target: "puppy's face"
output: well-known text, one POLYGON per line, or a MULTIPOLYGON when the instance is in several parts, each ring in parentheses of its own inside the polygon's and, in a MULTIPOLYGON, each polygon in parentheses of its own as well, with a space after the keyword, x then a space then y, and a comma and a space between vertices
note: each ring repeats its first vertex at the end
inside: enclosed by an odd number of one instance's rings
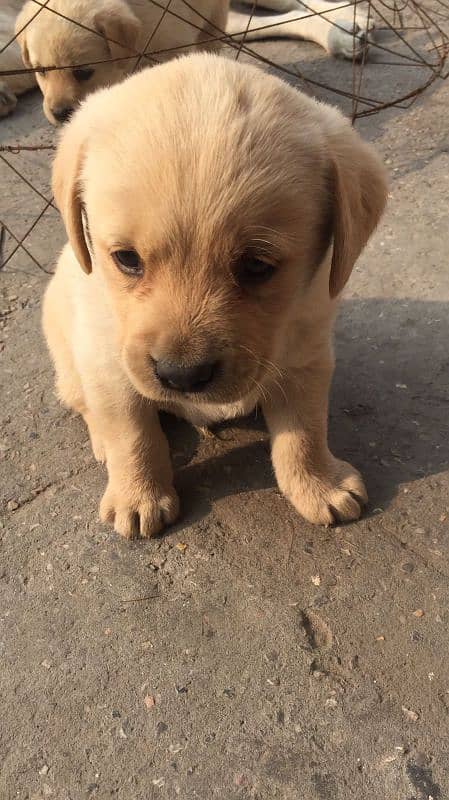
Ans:
POLYGON ((143 166, 137 154, 147 150, 144 137, 128 149, 124 136, 119 145, 124 157, 112 172, 110 161, 98 152, 86 161, 85 211, 97 267, 101 270, 115 311, 123 363, 132 381, 142 395, 170 401, 184 396, 190 401, 228 403, 260 388, 267 376, 278 377, 272 362, 276 360, 284 329, 299 293, 305 291, 322 254, 320 216, 327 213, 322 196, 309 199, 300 219, 297 210, 301 197, 301 177, 294 168, 296 192, 277 179, 266 158, 253 155, 252 176, 244 165, 249 152, 240 161, 225 144, 220 156, 211 139, 202 139, 206 152, 192 151, 178 163, 172 175, 168 154, 154 145, 155 163, 143 166), (204 159, 202 178, 198 182, 191 173, 194 161, 204 159), (226 154, 230 161, 231 174, 224 175, 216 160, 226 154), (100 182, 86 177, 92 168, 105 176, 100 182))
POLYGON ((75 19, 80 25, 70 21, 74 14, 73 4, 67 0, 53 0, 49 9, 43 9, 36 15, 37 7, 32 3, 27 3, 16 21, 16 31, 24 29, 18 36, 25 65, 36 70, 36 79, 43 95, 43 109, 48 120, 54 125, 66 122, 77 106, 87 95, 100 87, 117 82, 125 73, 129 62, 111 60, 127 56, 136 38, 139 25, 133 15, 123 8, 119 0, 111 0, 108 14, 103 8, 105 2, 88 3, 83 0, 77 6, 75 19), (123 43, 123 47, 117 46, 116 41, 123 43))
MULTIPOLYGON (((329 246, 337 214, 334 208, 335 170, 326 147, 318 107, 278 81, 254 70, 212 57, 197 56, 148 71, 92 98, 69 127, 56 160, 54 188, 76 255, 87 270, 93 263, 113 310, 122 362, 137 391, 145 396, 164 401, 222 403, 235 401, 278 377, 274 364, 284 343, 286 326, 307 300, 308 290, 329 246), (122 124, 122 119, 133 119, 132 125, 122 124)), ((329 278, 322 304, 329 305, 329 278)))

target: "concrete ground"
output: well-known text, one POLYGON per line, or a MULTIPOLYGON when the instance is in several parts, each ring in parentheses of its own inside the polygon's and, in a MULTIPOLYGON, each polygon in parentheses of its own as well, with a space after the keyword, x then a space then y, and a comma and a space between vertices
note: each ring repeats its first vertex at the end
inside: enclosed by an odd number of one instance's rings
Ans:
MULTIPOLYGON (((333 529, 315 528, 301 520, 277 491, 270 465, 267 437, 260 418, 229 424, 207 438, 182 422, 166 419, 183 511, 180 522, 155 541, 127 543, 98 522, 97 509, 106 474, 93 460, 84 424, 59 406, 53 394, 53 374, 40 332, 40 303, 48 277, 20 250, 1 273, 1 488, 3 511, 0 533, 0 797, 4 800, 78 800, 82 798, 238 800, 447 800, 449 796, 449 510, 448 491, 449 193, 448 84, 439 83, 409 111, 395 110, 370 118, 358 127, 384 154, 391 173, 391 199, 385 219, 354 272, 337 325, 338 364, 331 406, 330 435, 334 451, 362 469, 370 494, 370 506, 361 522, 333 529)), ((46 204, 1 161, 0 218, 17 234, 24 233, 46 204)), ((52 142, 54 135, 43 118, 37 94, 23 99, 16 114, 0 124, 2 144, 52 142)), ((261 51, 286 63, 306 61, 317 78, 348 74, 349 65, 325 60, 312 45, 267 43, 261 51)), ((27 239, 28 250, 49 270, 64 238, 57 214, 48 209, 27 239)), ((6 159, 48 197, 50 152, 6 153, 6 159)), ((379 91, 414 81, 409 71, 370 63, 369 78, 379 91)))

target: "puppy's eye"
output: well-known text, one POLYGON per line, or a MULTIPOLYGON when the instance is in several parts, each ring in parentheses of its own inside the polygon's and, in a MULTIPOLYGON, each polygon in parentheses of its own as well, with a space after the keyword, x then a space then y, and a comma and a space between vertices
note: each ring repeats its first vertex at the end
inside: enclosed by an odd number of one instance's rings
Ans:
POLYGON ((112 256, 118 268, 127 275, 138 276, 143 274, 143 267, 140 258, 136 251, 132 250, 119 250, 112 253, 112 256))
POLYGON ((250 254, 246 254, 241 257, 237 266, 237 277, 240 284, 255 285, 266 282, 271 278, 275 271, 273 264, 250 254))
POLYGON ((72 74, 76 81, 81 82, 86 82, 92 77, 94 73, 94 69, 90 68, 80 68, 72 70, 72 74))

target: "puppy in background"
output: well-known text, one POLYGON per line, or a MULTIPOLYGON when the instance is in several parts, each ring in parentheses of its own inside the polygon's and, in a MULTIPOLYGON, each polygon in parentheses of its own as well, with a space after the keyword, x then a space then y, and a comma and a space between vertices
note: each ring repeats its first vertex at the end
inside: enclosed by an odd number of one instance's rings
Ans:
MULTIPOLYGON (((190 5, 181 0, 165 0, 155 3, 150 0, 29 0, 22 7, 15 23, 22 60, 16 43, 0 54, 0 69, 31 68, 35 73, 5 77, 0 90, 0 114, 5 115, 14 109, 17 95, 34 86, 36 78, 43 95, 43 106, 46 117, 55 125, 66 121, 74 109, 85 96, 98 88, 117 82, 130 72, 191 48, 209 49, 218 45, 212 41, 225 30, 230 34, 237 34, 248 29, 249 15, 229 11, 229 0, 194 0, 190 5), (156 53, 155 59, 139 58, 136 52, 156 53)), ((374 23, 360 10, 321 0, 309 0, 305 9, 293 0, 262 0, 259 5, 277 10, 290 9, 286 14, 253 18, 245 37, 249 41, 269 36, 308 39, 316 42, 333 55, 351 59, 361 57, 372 37, 374 23), (311 8, 324 16, 311 16, 311 8)), ((0 44, 12 38, 14 17, 22 5, 22 0, 3 0, 7 6, 0 8, 0 44)), ((248 7, 253 11, 253 0, 246 0, 248 7)))
POLYGON ((107 464, 108 484, 100 506, 101 517, 125 537, 153 535, 176 518, 178 509, 168 445, 158 420, 158 410, 168 411, 200 425, 249 413, 259 403, 271 433, 273 465, 280 489, 305 519, 322 524, 357 519, 368 496, 358 470, 333 456, 327 445, 328 394, 333 368, 331 331, 338 298, 384 207, 387 191, 383 167, 373 149, 362 141, 339 111, 316 102, 259 69, 213 55, 197 54, 146 70, 87 99, 64 130, 54 164, 53 189, 69 238, 44 299, 43 326, 57 374, 57 389, 62 403, 82 414, 88 426, 95 456, 107 464))

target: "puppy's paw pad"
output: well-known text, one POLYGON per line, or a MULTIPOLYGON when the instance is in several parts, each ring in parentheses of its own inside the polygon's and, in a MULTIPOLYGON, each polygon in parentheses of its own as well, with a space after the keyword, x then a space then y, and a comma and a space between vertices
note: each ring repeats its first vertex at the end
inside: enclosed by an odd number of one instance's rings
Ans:
POLYGON ((310 474, 297 480, 286 494, 294 506, 304 518, 313 523, 328 525, 340 522, 348 522, 359 518, 368 499, 367 492, 360 474, 348 463, 334 459, 331 463, 327 476, 310 474))
POLYGON ((17 99, 14 93, 4 84, 0 84, 0 118, 5 117, 14 111, 17 104, 17 99))
POLYGON ((102 522, 113 523, 116 532, 128 539, 139 538, 146 538, 156 535, 166 526, 174 522, 179 514, 179 502, 176 492, 172 489, 166 491, 154 488, 150 491, 130 492, 128 498, 124 490, 116 491, 108 485, 100 505, 100 518, 102 522))

